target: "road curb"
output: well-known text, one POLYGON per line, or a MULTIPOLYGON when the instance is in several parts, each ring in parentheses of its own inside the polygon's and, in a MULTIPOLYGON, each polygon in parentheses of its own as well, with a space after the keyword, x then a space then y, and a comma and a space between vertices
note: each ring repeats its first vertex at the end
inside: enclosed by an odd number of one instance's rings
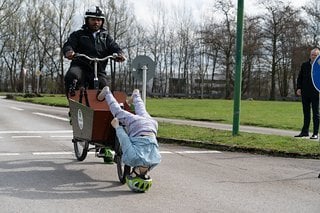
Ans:
POLYGON ((159 137, 157 138, 159 142, 159 143, 176 144, 193 147, 201 148, 212 149, 220 151, 239 152, 255 154, 266 155, 277 157, 295 158, 316 159, 320 159, 320 154, 307 154, 290 152, 275 150, 262 149, 256 148, 244 147, 232 145, 218 144, 219 143, 200 141, 188 140, 184 140, 169 138, 165 138, 159 137))

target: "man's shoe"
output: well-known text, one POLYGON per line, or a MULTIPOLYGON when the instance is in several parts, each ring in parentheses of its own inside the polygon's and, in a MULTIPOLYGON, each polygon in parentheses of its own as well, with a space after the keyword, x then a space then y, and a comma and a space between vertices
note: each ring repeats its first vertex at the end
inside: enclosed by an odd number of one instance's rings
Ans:
POLYGON ((300 133, 299 135, 295 135, 294 137, 299 137, 297 138, 302 137, 308 137, 309 135, 308 134, 300 133))
POLYGON ((113 151, 111 149, 107 148, 101 148, 97 150, 96 155, 97 157, 102 158, 103 158, 104 162, 104 163, 109 164, 113 164, 114 160, 114 155, 115 155, 113 151))
POLYGON ((111 149, 105 148, 104 157, 103 156, 104 162, 104 163, 109 164, 113 164, 114 158, 114 154, 111 149))
POLYGON ((311 139, 318 139, 318 135, 317 134, 313 134, 310 138, 311 139))
POLYGON ((105 149, 103 148, 99 148, 101 149, 97 149, 96 152, 96 157, 103 158, 105 156, 104 152, 105 154, 105 149))

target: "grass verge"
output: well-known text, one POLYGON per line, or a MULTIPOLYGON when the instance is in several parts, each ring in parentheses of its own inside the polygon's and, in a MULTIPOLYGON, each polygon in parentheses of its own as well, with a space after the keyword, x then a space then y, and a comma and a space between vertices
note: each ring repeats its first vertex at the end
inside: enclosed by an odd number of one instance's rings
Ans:
POLYGON ((236 151, 264 154, 268 154, 277 156, 292 157, 300 157, 320 159, 320 145, 319 141, 316 141, 304 139, 299 139, 287 136, 267 135, 251 133, 241 133, 237 136, 233 137, 230 131, 217 130, 208 128, 192 127, 185 125, 177 125, 160 122, 158 135, 161 141, 165 143, 175 143, 194 146, 195 147, 202 147, 221 150, 236 151))

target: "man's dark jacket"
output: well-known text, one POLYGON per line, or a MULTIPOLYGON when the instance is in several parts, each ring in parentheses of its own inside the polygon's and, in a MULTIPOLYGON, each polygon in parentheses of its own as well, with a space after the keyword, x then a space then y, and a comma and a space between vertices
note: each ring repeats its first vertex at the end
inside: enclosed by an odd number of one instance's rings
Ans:
POLYGON ((301 89, 301 95, 305 97, 310 97, 310 98, 314 97, 317 98, 319 97, 319 93, 315 88, 312 82, 311 71, 312 66, 310 60, 306 62, 305 62, 301 65, 301 69, 298 76, 297 81, 297 89, 301 89))
MULTIPOLYGON (((95 38, 94 38, 93 34, 86 25, 83 25, 81 29, 76 31, 71 34, 66 42, 63 47, 63 54, 71 50, 72 50, 76 53, 84 54, 90 57, 102 58, 113 54, 114 53, 119 53, 117 54, 123 53, 121 49, 115 41, 110 36, 105 29, 101 28, 97 34, 95 38)), ((71 65, 72 66, 76 65, 81 67, 90 72, 93 72, 93 67, 94 69, 93 63, 83 57, 79 57, 72 60, 71 65)), ((98 72, 104 72, 105 68, 107 64, 107 61, 103 62, 98 62, 98 72)))

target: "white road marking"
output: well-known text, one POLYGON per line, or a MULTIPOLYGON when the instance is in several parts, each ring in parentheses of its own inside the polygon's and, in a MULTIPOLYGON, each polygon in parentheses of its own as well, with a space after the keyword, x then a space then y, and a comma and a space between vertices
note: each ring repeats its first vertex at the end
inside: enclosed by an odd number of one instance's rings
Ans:
POLYGON ((18 111, 22 111, 25 110, 17 107, 16 107, 10 107, 10 108, 18 111))
POLYGON ((173 152, 169 151, 160 151, 160 154, 173 154, 173 152))
POLYGON ((0 153, 0 156, 15 156, 20 155, 20 153, 0 153))
POLYGON ((30 136, 23 135, 21 136, 10 136, 13 138, 40 138, 43 136, 34 135, 36 136, 32 136, 28 135, 30 136))
POLYGON ((222 153, 219 151, 214 151, 216 150, 209 151, 209 150, 207 151, 175 151, 175 153, 180 154, 205 154, 218 153, 222 153))
POLYGON ((173 153, 180 154, 218 154, 222 153, 222 152, 214 150, 208 150, 200 151, 202 150, 196 151, 190 151, 186 150, 188 151, 173 151, 175 152, 167 151, 160 151, 161 154, 175 154, 173 153))
POLYGON ((65 121, 69 121, 69 119, 64 117, 61 117, 49 114, 34 112, 32 114, 38 115, 42 116, 56 119, 65 121))
POLYGON ((0 134, 45 134, 50 133, 48 134, 63 133, 61 134, 73 133, 73 131, 71 130, 48 130, 50 131, 44 130, 45 131, 41 130, 30 130, 32 131, 26 130, 20 130, 22 131, 16 130, 10 130, 6 131, 0 131, 0 134))
MULTIPOLYGON (((73 151, 71 152, 33 152, 32 155, 68 155, 72 154, 73 156, 74 152, 73 151)), ((95 154, 95 152, 88 152, 88 154, 95 154)))
POLYGON ((49 137, 54 138, 72 138, 72 135, 60 135, 54 136, 52 135, 49 137))
POLYGON ((31 154, 36 155, 62 155, 71 154, 75 154, 72 152, 35 152, 31 154))

